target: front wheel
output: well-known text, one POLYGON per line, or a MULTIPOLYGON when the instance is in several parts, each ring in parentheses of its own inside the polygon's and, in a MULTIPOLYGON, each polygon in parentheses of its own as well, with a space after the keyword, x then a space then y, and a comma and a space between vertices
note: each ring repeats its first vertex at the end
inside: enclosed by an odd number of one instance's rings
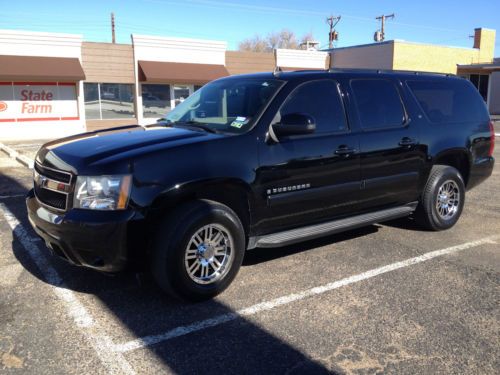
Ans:
POLYGON ((465 186, 461 175, 459 171, 453 167, 442 165, 437 165, 432 168, 428 181, 422 194, 419 206, 416 212, 416 220, 423 226, 428 229, 436 231, 448 229, 455 225, 459 218, 463 209, 465 198, 465 186))
POLYGON ((154 277, 163 290, 176 297, 187 300, 198 301, 211 298, 218 294, 228 287, 236 275, 242 263, 245 246, 244 230, 238 217, 229 207, 212 201, 201 200, 188 203, 179 207, 161 223, 153 246, 152 259, 152 269, 154 277))

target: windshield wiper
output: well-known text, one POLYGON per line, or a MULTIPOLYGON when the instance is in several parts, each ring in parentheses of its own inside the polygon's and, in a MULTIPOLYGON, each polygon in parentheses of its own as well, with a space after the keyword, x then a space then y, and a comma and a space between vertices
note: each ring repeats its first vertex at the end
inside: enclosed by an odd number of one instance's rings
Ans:
POLYGON ((194 128, 198 128, 206 131, 212 133, 217 133, 219 132, 215 129, 211 127, 206 124, 190 120, 191 121, 178 121, 170 123, 169 125, 174 126, 180 125, 182 127, 184 126, 194 128))

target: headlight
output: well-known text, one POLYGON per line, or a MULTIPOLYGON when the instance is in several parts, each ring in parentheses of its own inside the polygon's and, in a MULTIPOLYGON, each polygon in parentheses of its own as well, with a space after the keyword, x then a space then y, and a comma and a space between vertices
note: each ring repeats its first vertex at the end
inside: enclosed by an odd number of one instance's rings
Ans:
POLYGON ((127 208, 131 184, 131 175, 122 175, 120 176, 78 176, 76 183, 73 208, 78 208, 98 210, 119 210, 127 208))

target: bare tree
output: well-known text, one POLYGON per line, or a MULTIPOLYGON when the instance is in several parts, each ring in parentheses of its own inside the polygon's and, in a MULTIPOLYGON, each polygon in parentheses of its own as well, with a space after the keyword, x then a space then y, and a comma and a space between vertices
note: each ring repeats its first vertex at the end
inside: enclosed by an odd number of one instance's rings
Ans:
POLYGON ((257 34, 254 37, 246 39, 239 43, 239 51, 266 52, 271 52, 274 48, 297 49, 301 48, 299 43, 313 39, 312 33, 308 33, 298 40, 293 31, 286 29, 280 30, 282 31, 269 33, 265 38, 257 34))

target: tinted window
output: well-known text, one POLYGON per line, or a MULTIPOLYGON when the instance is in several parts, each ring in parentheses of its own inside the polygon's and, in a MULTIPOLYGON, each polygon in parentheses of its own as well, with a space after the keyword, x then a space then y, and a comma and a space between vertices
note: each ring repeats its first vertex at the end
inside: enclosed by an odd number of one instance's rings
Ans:
POLYGON ((298 113, 308 114, 314 118, 316 125, 316 133, 339 132, 347 129, 343 106, 338 92, 337 85, 334 81, 326 80, 321 81, 314 81, 306 83, 300 86, 293 91, 282 106, 276 119, 279 123, 280 118, 287 114, 298 113))
POLYGON ((450 79, 451 80, 431 81, 416 81, 408 82, 408 85, 415 96, 421 107, 431 122, 438 123, 447 123, 480 120, 487 120, 488 116, 484 102, 481 98, 476 89, 466 80, 450 79))
POLYGON ((391 81, 380 79, 351 80, 351 85, 358 111, 362 128, 367 129, 399 127, 403 125, 405 118, 404 112, 400 97, 396 87, 391 81))
POLYGON ((259 79, 226 79, 215 81, 205 85, 190 96, 183 98, 189 93, 181 86, 174 86, 175 99, 177 103, 175 108, 162 120, 174 126, 191 126, 202 125, 216 131, 235 133, 243 133, 251 129, 256 119, 269 102, 279 88, 283 85, 283 81, 259 79))

